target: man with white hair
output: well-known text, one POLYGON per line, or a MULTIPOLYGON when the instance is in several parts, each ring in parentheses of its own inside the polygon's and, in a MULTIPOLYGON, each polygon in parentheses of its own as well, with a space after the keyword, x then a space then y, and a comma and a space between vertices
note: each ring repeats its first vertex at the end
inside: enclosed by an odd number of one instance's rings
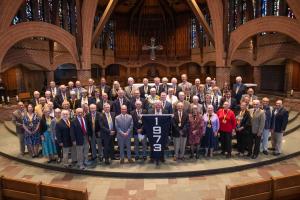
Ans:
POLYGON ((52 98, 56 98, 54 97, 59 93, 58 90, 58 89, 55 82, 53 81, 52 80, 49 84, 49 89, 47 89, 51 92, 52 98))
POLYGON ((212 81, 211 77, 206 77, 205 82, 205 89, 206 93, 210 93, 212 89, 211 85, 211 81, 212 81))
POLYGON ((237 101, 237 102, 239 105, 243 94, 245 94, 246 88, 246 87, 242 82, 242 78, 241 76, 237 76, 236 78, 236 82, 233 86, 233 96, 237 101))
POLYGON ((177 79, 173 77, 171 80, 171 88, 175 89, 174 90, 174 95, 177 96, 178 96, 178 93, 183 90, 182 89, 181 87, 177 85, 177 79))
POLYGON ((155 77, 154 80, 154 84, 152 88, 154 88, 156 92, 157 95, 160 95, 161 91, 160 88, 161 90, 160 85, 160 81, 162 80, 158 77, 155 77))
POLYGON ((79 100, 80 103, 79 104, 82 108, 84 104, 88 105, 88 106, 93 103, 95 103, 93 99, 94 98, 88 97, 88 91, 86 89, 82 89, 81 92, 81 98, 79 100))
POLYGON ((54 101, 54 107, 57 108, 62 108, 62 104, 64 101, 68 101, 69 97, 69 95, 67 93, 67 89, 65 85, 61 85, 59 88, 60 92, 55 96, 54 101))
POLYGON ((36 105, 37 106, 39 104, 40 92, 39 91, 34 91, 33 95, 33 99, 31 100, 30 105, 31 103, 34 109, 36 105))
POLYGON ((140 100, 136 100, 138 101, 135 101, 135 109, 131 111, 131 115, 133 120, 133 131, 134 143, 135 161, 139 160, 139 147, 140 141, 142 144, 142 154, 144 162, 147 158, 146 155, 147 143, 147 139, 143 132, 143 126, 142 115, 147 113, 147 111, 142 108, 143 106, 142 102, 140 100))
POLYGON ((160 94, 162 92, 163 92, 167 93, 168 91, 169 86, 168 83, 168 78, 167 77, 163 77, 162 79, 162 83, 159 87, 160 94))
POLYGON ((24 155, 25 153, 24 133, 23 122, 23 117, 25 116, 26 112, 24 104, 20 101, 19 103, 18 101, 18 106, 17 110, 15 110, 12 114, 12 121, 16 127, 16 133, 19 139, 20 151, 21 155, 24 155))
POLYGON ((252 156, 252 159, 256 159, 258 156, 260 149, 260 145, 261 139, 263 132, 265 124, 265 113, 260 107, 260 101, 258 100, 254 100, 253 103, 253 109, 250 110, 250 114, 252 118, 251 120, 252 130, 252 138, 250 138, 250 140, 248 148, 248 155, 246 156, 252 156))
POLYGON ((83 109, 81 108, 77 108, 76 111, 76 118, 73 119, 71 123, 70 133, 73 146, 76 146, 77 162, 78 167, 83 170, 87 165, 88 160, 89 142, 87 128, 87 122, 83 115, 83 109))
POLYGON ((149 83, 148 79, 147 78, 143 78, 143 86, 140 86, 139 89, 141 97, 145 99, 146 98, 147 98, 150 92, 151 87, 150 87, 148 83, 149 83))
POLYGON ((200 85, 201 83, 200 78, 196 78, 195 81, 195 86, 194 84, 191 88, 191 96, 198 95, 199 95, 200 91, 200 85))
POLYGON ((182 74, 181 77, 182 82, 179 84, 179 88, 180 86, 184 92, 187 88, 191 89, 192 85, 189 81, 188 83, 188 79, 187 74, 182 74))
POLYGON ((167 95, 166 100, 172 104, 170 105, 174 105, 178 100, 177 96, 174 95, 174 88, 170 87, 168 90, 168 94, 167 95))
POLYGON ((147 102, 147 108, 146 108, 149 112, 149 108, 150 110, 154 104, 155 101, 159 100, 159 96, 157 95, 156 90, 155 88, 151 88, 150 90, 150 94, 147 98, 146 100, 147 102))
POLYGON ((125 93, 125 95, 129 101, 132 97, 133 95, 133 93, 137 88, 133 85, 134 83, 134 79, 131 77, 129 77, 128 80, 128 87, 127 85, 124 89, 125 93))
POLYGON ((74 89, 74 82, 73 81, 69 81, 68 84, 67 88, 67 92, 70 96, 71 94, 70 95, 71 91, 75 90, 74 89))
POLYGON ((52 102, 53 101, 51 93, 48 89, 45 93, 46 104, 47 103, 52 102))
POLYGON ((174 105, 175 111, 177 111, 176 108, 177 110, 177 105, 179 102, 183 103, 183 107, 184 111, 189 113, 190 109, 190 102, 189 102, 185 100, 185 93, 183 92, 179 92, 178 96, 178 100, 174 105))
POLYGON ((77 96, 75 91, 71 91, 70 93, 70 97, 69 101, 70 105, 70 109, 74 111, 75 113, 75 111, 79 106, 80 108, 80 103, 77 99, 77 96))
POLYGON ((95 95, 95 91, 96 87, 94 84, 94 80, 91 78, 89 78, 88 81, 88 87, 87 85, 86 89, 88 93, 88 97, 93 97, 95 95))
POLYGON ((126 108, 129 113, 131 109, 130 106, 130 102, 125 98, 125 94, 124 90, 120 89, 119 89, 117 93, 117 95, 118 95, 116 100, 114 101, 112 106, 113 110, 113 111, 116 115, 116 116, 120 114, 121 113, 121 109, 122 105, 126 105, 126 108))
POLYGON ((42 117, 44 108, 46 104, 46 101, 44 97, 40 97, 39 100, 39 104, 36 106, 35 106, 34 110, 38 117, 40 118, 42 117))
POLYGON ((81 91, 85 88, 82 88, 81 83, 80 81, 76 81, 75 83, 75 87, 74 90, 76 94, 78 100, 79 99, 81 98, 81 91))
POLYGON ((278 100, 277 99, 275 108, 273 111, 271 121, 271 126, 272 140, 273 146, 275 149, 274 155, 277 156, 281 154, 282 150, 282 141, 283 135, 285 131, 287 126, 288 120, 289 115, 287 110, 283 107, 283 103, 282 100, 278 100))
POLYGON ((63 163, 64 167, 68 167, 72 166, 68 163, 69 157, 69 152, 71 151, 72 143, 70 132, 70 128, 71 124, 69 118, 69 111, 65 110, 62 110, 61 115, 61 120, 57 121, 55 128, 55 131, 58 144, 62 147, 63 155, 63 163))

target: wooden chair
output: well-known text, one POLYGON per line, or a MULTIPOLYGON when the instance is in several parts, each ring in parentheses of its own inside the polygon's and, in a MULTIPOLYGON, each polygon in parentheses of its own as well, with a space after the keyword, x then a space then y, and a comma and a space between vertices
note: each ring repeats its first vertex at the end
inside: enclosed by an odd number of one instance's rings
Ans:
POLYGON ((0 199, 11 200, 39 200, 40 198, 39 185, 40 184, 25 180, 19 180, 2 177, 1 176, 0 195, 0 199))
POLYGON ((273 199, 275 200, 279 199, 290 200, 296 200, 300 199, 300 174, 295 175, 276 178, 272 178, 273 180, 273 199))
POLYGON ((254 200, 252 199, 259 200, 268 200, 272 199, 272 181, 271 179, 269 180, 259 181, 246 184, 237 185, 231 186, 226 186, 225 200, 254 200))
POLYGON ((66 188, 64 187, 47 184, 41 184, 40 186, 41 200, 88 200, 88 194, 86 190, 78 190, 66 188))

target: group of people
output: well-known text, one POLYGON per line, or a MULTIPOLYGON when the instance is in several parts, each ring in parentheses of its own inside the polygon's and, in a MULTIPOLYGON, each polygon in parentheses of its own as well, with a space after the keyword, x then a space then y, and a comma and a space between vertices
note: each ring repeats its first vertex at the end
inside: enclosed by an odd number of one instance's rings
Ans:
MULTIPOLYGON (((85 169, 90 160, 94 161, 98 159, 108 165, 115 158, 115 140, 117 141, 121 165, 125 162, 125 150, 129 164, 141 159, 146 162, 147 158, 148 141, 143 128, 143 114, 153 114, 157 115, 168 114, 172 115, 170 131, 167 135, 167 141, 162 151, 169 149, 170 145, 174 143, 174 161, 185 159, 186 146, 190 147, 190 158, 198 159, 201 153, 200 148, 203 147, 205 157, 213 157, 215 151, 218 150, 229 159, 232 155, 232 138, 236 135, 238 156, 248 156, 254 159, 262 152, 267 155, 269 150, 268 141, 271 135, 273 155, 280 155, 281 151, 282 138, 288 122, 288 113, 283 106, 282 100, 277 100, 275 107, 269 106, 269 100, 266 96, 260 101, 254 93, 254 89, 246 87, 242 82, 242 77, 236 77, 236 82, 231 90, 229 84, 225 83, 222 89, 218 87, 215 80, 207 77, 204 84, 197 78, 193 84, 189 82, 186 74, 181 74, 181 83, 177 84, 177 78, 172 78, 170 84, 168 78, 154 77, 154 84, 149 84, 148 79, 144 77, 142 86, 135 85, 133 77, 128 77, 128 85, 122 89, 118 81, 114 81, 112 88, 106 83, 106 79, 102 77, 99 85, 95 85, 93 80, 89 78, 87 87, 83 87, 79 80, 74 83, 70 81, 67 86, 61 85, 57 87, 55 82, 51 82, 43 97, 35 90, 32 101, 25 106, 22 102, 18 102, 18 108, 13 114, 13 119, 20 142, 20 153, 25 154, 25 146, 33 158, 39 156, 41 145, 43 156, 48 157, 50 162, 62 162, 64 166, 69 167, 75 162, 80 169, 85 169), (134 146, 134 161, 131 154, 131 141, 132 137, 134 146)), ((162 155, 161 162, 166 161, 162 155)), ((154 161, 151 154, 150 161, 154 161)))

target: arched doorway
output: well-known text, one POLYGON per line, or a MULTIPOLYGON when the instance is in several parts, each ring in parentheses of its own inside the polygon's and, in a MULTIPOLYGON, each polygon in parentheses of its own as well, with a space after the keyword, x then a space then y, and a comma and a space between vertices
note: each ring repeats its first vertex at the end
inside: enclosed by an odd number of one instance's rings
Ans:
POLYGON ((57 84, 66 84, 70 81, 76 81, 77 79, 77 72, 76 65, 71 63, 65 63, 67 64, 62 64, 58 66, 56 70, 54 72, 54 79, 57 84))

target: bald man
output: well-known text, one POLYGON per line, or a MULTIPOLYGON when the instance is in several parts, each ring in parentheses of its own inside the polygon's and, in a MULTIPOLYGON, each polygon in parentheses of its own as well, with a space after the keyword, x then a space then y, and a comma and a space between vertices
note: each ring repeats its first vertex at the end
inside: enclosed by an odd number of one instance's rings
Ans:
POLYGON ((24 117, 26 112, 24 108, 25 108, 23 102, 18 102, 18 106, 17 110, 15 110, 12 114, 12 122, 15 124, 16 128, 16 132, 19 139, 20 149, 21 156, 22 155, 26 154, 25 153, 24 134, 23 123, 23 117, 24 117))
POLYGON ((246 88, 246 87, 242 82, 242 78, 241 76, 237 76, 236 78, 236 82, 233 86, 233 96, 237 101, 238 104, 240 104, 240 100, 241 100, 243 94, 245 94, 246 88))
POLYGON ((282 150, 281 151, 282 145, 282 141, 283 135, 285 131, 287 126, 288 120, 289 115, 287 110, 283 107, 283 103, 282 100, 278 100, 277 99, 275 108, 273 111, 271 121, 271 130, 272 136, 273 146, 275 149, 274 155, 277 156, 281 154, 282 150))
POLYGON ((87 85, 86 89, 88 93, 88 97, 94 97, 95 93, 96 87, 94 84, 94 80, 90 78, 88 81, 88 87, 87 85))

